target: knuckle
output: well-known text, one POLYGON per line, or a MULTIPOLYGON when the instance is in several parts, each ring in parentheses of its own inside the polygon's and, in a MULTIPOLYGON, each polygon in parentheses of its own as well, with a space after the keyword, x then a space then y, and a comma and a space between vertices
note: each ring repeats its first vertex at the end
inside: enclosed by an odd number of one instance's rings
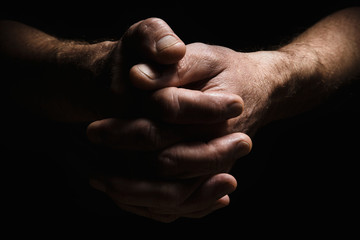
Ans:
POLYGON ((152 33, 164 28, 164 27, 168 25, 162 19, 153 17, 152 18, 148 18, 142 21, 138 26, 137 31, 144 33, 152 33))
POLYGON ((137 25, 136 29, 137 33, 138 31, 139 33, 148 31, 149 25, 150 27, 150 23, 149 19, 147 19, 142 21, 137 25))
POLYGON ((178 94, 176 94, 173 87, 169 87, 158 91, 158 93, 154 98, 154 106, 157 110, 163 121, 172 122, 177 119, 181 110, 181 105, 180 100, 178 94))
POLYGON ((161 152, 157 159, 157 166, 158 172, 160 175, 169 177, 170 176, 174 176, 178 174, 178 169, 179 165, 177 160, 173 155, 168 153, 169 152, 161 152))
POLYGON ((208 67, 206 68, 210 70, 208 74, 214 75, 218 74, 222 71, 223 71, 226 64, 223 64, 228 61, 226 59, 228 58, 227 54, 222 53, 228 50, 219 46, 210 45, 202 43, 193 43, 188 47, 196 49, 195 53, 194 53, 196 58, 197 57, 201 59, 203 65, 208 67))
POLYGON ((179 100, 179 96, 173 91, 173 88, 170 88, 167 95, 167 101, 168 105, 166 111, 167 109, 165 116, 165 120, 171 121, 177 119, 181 110, 181 105, 179 100))
POLYGON ((134 43, 132 42, 134 41, 141 46, 146 47, 149 43, 149 37, 151 40, 151 36, 154 36, 153 32, 157 32, 160 29, 164 28, 166 24, 162 19, 158 18, 149 18, 138 22, 134 24, 127 30, 122 39, 123 42, 130 45, 134 43))
POLYGON ((208 51, 209 49, 209 47, 210 45, 200 42, 195 42, 190 44, 200 50, 208 51))
MULTIPOLYGON (((144 20, 140 22, 132 29, 131 34, 132 32, 132 39, 136 39, 136 41, 139 41, 141 38, 141 42, 136 42, 139 44, 143 43, 144 44, 148 42, 144 41, 144 37, 148 36, 151 31, 151 30, 148 23, 144 20)), ((141 44, 140 46, 142 46, 141 44)))
POLYGON ((150 17, 146 19, 142 22, 146 22, 145 23, 150 25, 163 24, 164 22, 165 21, 160 18, 154 17, 150 17))
POLYGON ((145 145, 148 150, 156 150, 161 147, 162 143, 162 140, 160 136, 157 128, 151 121, 145 119, 140 121, 141 126, 140 129, 141 129, 139 138, 143 143, 144 147, 145 145))
POLYGON ((151 26, 156 26, 161 25, 165 23, 164 20, 163 20, 160 18, 155 17, 152 17, 145 19, 143 22, 148 25, 151 26))

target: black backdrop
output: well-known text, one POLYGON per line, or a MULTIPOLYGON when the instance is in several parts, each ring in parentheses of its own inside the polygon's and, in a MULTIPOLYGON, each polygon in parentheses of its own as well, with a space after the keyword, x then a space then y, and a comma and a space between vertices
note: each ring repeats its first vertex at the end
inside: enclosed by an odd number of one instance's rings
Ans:
MULTIPOLYGON (((232 172, 238 181, 238 189, 231 196, 231 205, 202 219, 181 219, 169 225, 162 224, 121 211, 104 196, 88 187, 81 169, 89 156, 88 149, 83 138, 85 124, 71 125, 44 121, 30 115, 21 115, 6 102, 2 137, 8 141, 3 146, 3 181, 4 219, 13 227, 36 233, 49 229, 53 230, 51 237, 70 229, 80 229, 81 234, 100 232, 114 232, 121 237, 127 229, 137 229, 131 233, 148 234, 142 230, 144 225, 161 235, 163 230, 170 229, 173 234, 185 234, 189 236, 197 230, 204 236, 207 232, 230 233, 240 236, 250 232, 254 234, 274 232, 281 235, 290 230, 292 235, 307 234, 314 229, 318 234, 329 233, 343 233, 355 229, 356 222, 351 219, 358 216, 359 190, 358 180, 359 110, 359 83, 343 89, 326 103, 307 113, 272 124, 260 130, 253 140, 254 148, 250 155, 238 161, 232 172)), ((162 8, 155 4, 121 3, 87 3, 75 5, 70 3, 42 3, 41 8, 33 3, 1 9, 2 17, 19 20, 58 37, 91 41, 102 39, 118 39, 130 25, 138 21, 150 17, 159 17, 165 20, 185 43, 200 42, 225 46, 240 51, 250 51, 273 48, 288 41, 323 17, 339 9, 357 4, 357 1, 342 1, 338 3, 315 4, 307 2, 289 3, 242 3, 208 2, 206 6, 181 2, 162 8)))

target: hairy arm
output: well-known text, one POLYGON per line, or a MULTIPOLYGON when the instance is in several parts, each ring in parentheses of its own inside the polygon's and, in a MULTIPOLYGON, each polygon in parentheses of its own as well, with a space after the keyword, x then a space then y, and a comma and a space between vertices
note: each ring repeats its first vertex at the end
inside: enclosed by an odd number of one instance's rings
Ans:
POLYGON ((59 121, 87 121, 98 120, 89 125, 88 132, 90 140, 98 144, 116 149, 117 158, 109 158, 118 161, 115 168, 106 159, 107 154, 99 159, 100 165, 109 164, 106 169, 116 170, 117 176, 112 172, 107 175, 96 167, 99 172, 99 179, 92 181, 93 186, 109 195, 119 207, 137 214, 164 221, 174 220, 180 216, 200 217, 229 204, 229 195, 236 187, 236 181, 231 175, 222 173, 238 158, 248 153, 251 148, 251 139, 244 134, 238 133, 217 137, 209 142, 188 142, 197 127, 191 125, 205 122, 220 123, 239 115, 243 108, 243 101, 238 95, 225 93, 205 94, 200 91, 174 88, 166 88, 144 95, 128 82, 129 66, 144 61, 171 66, 179 61, 185 55, 185 45, 161 19, 151 18, 132 25, 119 41, 93 44, 60 40, 38 30, 20 23, 7 21, 0 22, 0 60, 7 66, 9 94, 19 105, 44 116, 59 121), (101 112, 112 106, 121 113, 126 107, 138 113, 120 120, 117 115, 101 120, 101 112), (150 112, 150 116, 157 119, 148 119, 137 102, 159 111, 162 115, 150 112), (104 75, 110 78, 110 84, 105 88, 98 87, 99 83, 104 75), (189 123, 189 131, 177 130, 175 126, 168 123, 182 123, 185 129, 189 123), (142 158, 138 157, 141 150, 146 153, 142 158), (144 167, 143 162, 149 163, 149 167, 144 167), (157 156, 164 148, 161 156, 157 156), (157 121, 163 119, 168 122, 157 121), (156 180, 148 176, 155 176, 156 180))
POLYGON ((35 113, 45 117, 62 121, 81 121, 95 118, 96 112, 94 106, 98 105, 100 99, 106 99, 105 93, 98 91, 96 78, 108 58, 109 54, 115 46, 116 42, 102 42, 95 44, 63 40, 58 39, 32 27, 23 24, 18 22, 8 21, 0 21, 0 58, 5 72, 4 72, 7 89, 11 100, 35 113))
POLYGON ((154 80, 143 75, 139 70, 142 66, 134 66, 130 72, 133 81, 139 88, 154 89, 170 86, 183 86, 205 92, 214 91, 230 92, 241 97, 244 102, 244 111, 240 116, 229 120, 226 127, 226 133, 233 132, 245 132, 251 136, 262 126, 272 121, 281 119, 301 113, 314 107, 325 100, 328 96, 335 92, 342 86, 352 83, 360 74, 360 8, 354 7, 337 12, 323 19, 285 46, 273 51, 261 51, 245 53, 241 52, 236 52, 228 48, 197 43, 187 45, 186 56, 179 62, 176 74, 170 75, 160 75, 154 80))
POLYGON ((282 62, 276 70, 281 77, 275 80, 275 87, 272 94, 273 110, 271 118, 276 119, 286 117, 306 110, 314 106, 322 101, 340 87, 350 83, 355 79, 360 76, 360 8, 349 8, 330 15, 319 22, 300 35, 289 44, 279 49, 280 57, 278 60, 282 62))

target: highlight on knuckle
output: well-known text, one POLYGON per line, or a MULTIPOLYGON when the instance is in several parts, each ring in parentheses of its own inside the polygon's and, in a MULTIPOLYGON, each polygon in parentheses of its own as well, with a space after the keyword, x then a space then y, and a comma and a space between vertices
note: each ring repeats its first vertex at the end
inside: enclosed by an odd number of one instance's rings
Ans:
POLYGON ((143 146, 146 146, 147 150, 156 150, 161 147, 162 143, 162 140, 160 135, 159 137, 159 132, 157 128, 151 121, 147 120, 143 119, 145 120, 140 120, 139 124, 140 124, 139 128, 140 130, 139 135, 138 137, 143 146))
POLYGON ((169 108, 167 109, 168 111, 168 117, 167 115, 168 120, 175 120, 178 118, 179 114, 181 111, 181 105, 179 100, 179 96, 173 91, 169 91, 168 94, 168 98, 169 108))
POLYGON ((153 101, 154 106, 157 111, 162 119, 163 120, 168 122, 172 122, 177 119, 181 110, 181 104, 179 98, 179 96, 174 92, 175 88, 171 87, 169 87, 162 90, 156 95, 154 96, 153 101))
POLYGON ((163 27, 165 23, 162 19, 153 17, 152 18, 148 18, 144 20, 140 23, 138 27, 138 31, 147 34, 149 33, 150 34, 157 31, 158 29, 163 28, 163 27))
POLYGON ((166 152, 165 152, 158 154, 157 163, 157 169, 159 174, 166 177, 175 176, 178 174, 178 162, 176 158, 173 155, 166 152))

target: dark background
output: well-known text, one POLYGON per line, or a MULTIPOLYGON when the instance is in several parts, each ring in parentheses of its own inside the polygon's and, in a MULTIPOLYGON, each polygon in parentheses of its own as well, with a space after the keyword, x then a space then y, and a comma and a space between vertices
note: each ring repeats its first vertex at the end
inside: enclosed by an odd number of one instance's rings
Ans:
MULTIPOLYGON (((51 228, 53 236, 75 228, 82 234, 106 233, 113 232, 120 236, 130 229, 134 229, 133 234, 145 234, 156 232, 160 237, 167 228, 177 236, 182 234, 189 235, 199 231, 203 237, 207 232, 234 233, 239 237, 249 233, 255 235, 272 233, 293 236, 301 235, 306 236, 313 230, 318 234, 348 233, 355 229, 359 202, 358 150, 359 146, 359 83, 342 89, 327 102, 311 111, 293 118, 273 123, 260 130, 253 140, 254 146, 250 155, 239 160, 232 172, 238 181, 239 187, 231 196, 231 205, 202 219, 181 219, 169 225, 159 223, 121 211, 102 194, 89 188, 83 170, 91 153, 84 137, 85 124, 61 124, 38 119, 34 116, 21 114, 8 103, 4 109, 2 136, 6 141, 2 156, 4 213, 3 217, 14 229, 37 233, 51 228)), ((128 27, 140 20, 150 17, 159 17, 165 20, 185 43, 200 42, 225 46, 240 51, 253 51, 273 48, 288 41, 325 16, 337 10, 354 5, 359 5, 359 1, 342 1, 330 3, 308 2, 267 3, 255 2, 251 3, 218 1, 204 6, 180 2, 162 8, 152 3, 113 3, 99 2, 79 4, 60 2, 19 4, 1 8, 2 18, 18 20, 61 38, 95 41, 103 39, 118 39, 128 27)))

